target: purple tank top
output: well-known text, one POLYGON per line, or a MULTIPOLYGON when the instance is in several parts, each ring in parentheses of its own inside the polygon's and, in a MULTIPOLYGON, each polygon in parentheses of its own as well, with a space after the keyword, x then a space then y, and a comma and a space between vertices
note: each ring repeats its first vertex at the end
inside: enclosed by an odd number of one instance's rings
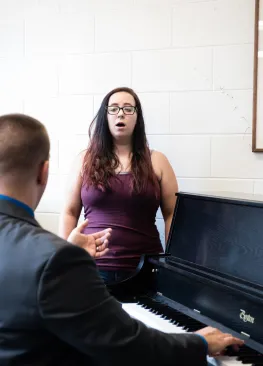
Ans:
POLYGON ((93 187, 82 186, 81 195, 85 218, 89 218, 89 226, 83 231, 87 234, 93 233, 109 227, 112 228, 112 234, 109 243, 109 251, 107 255, 97 260, 97 264, 101 270, 131 270, 135 269, 142 254, 162 253, 163 251, 159 235, 155 222, 156 213, 160 204, 160 190, 157 198, 153 186, 149 183, 146 192, 139 194, 133 194, 130 192, 131 172, 124 174, 119 174, 111 180, 112 187, 111 191, 104 192, 93 187))

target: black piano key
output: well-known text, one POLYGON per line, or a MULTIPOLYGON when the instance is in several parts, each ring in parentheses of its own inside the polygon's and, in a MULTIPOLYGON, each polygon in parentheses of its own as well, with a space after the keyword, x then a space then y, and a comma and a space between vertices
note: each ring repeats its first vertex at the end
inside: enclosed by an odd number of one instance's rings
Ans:
POLYGON ((190 332, 196 331, 205 326, 205 325, 180 312, 176 310, 171 308, 165 304, 158 302, 148 298, 142 298, 139 303, 142 307, 148 310, 157 315, 159 315, 163 318, 178 326, 182 327, 186 330, 190 332))
POLYGON ((227 356, 232 357, 236 357, 238 362, 239 360, 241 364, 245 365, 247 364, 256 366, 257 365, 263 365, 263 355, 256 351, 246 346, 243 346, 236 350, 232 347, 228 347, 225 353, 223 353, 227 356))
POLYGON ((253 354, 256 355, 260 354, 255 350, 251 350, 253 349, 246 347, 248 346, 244 346, 240 347, 237 351, 232 347, 230 348, 232 352, 236 352, 236 354, 240 355, 244 354, 242 355, 249 355, 253 354))
POLYGON ((251 354, 249 355, 238 355, 237 359, 241 361, 245 361, 249 359, 252 360, 249 362, 252 362, 254 358, 255 362, 256 360, 258 361, 263 360, 263 358, 261 354, 251 354))
POLYGON ((261 355, 260 353, 256 351, 251 349, 248 347, 244 345, 245 346, 239 347, 236 351, 236 349, 232 347, 228 347, 226 351, 223 353, 227 356, 231 356, 230 357, 234 356, 238 358, 241 357, 247 357, 261 355))
POLYGON ((251 356, 249 357, 243 357, 240 359, 239 357, 237 360, 242 362, 242 364, 248 364, 255 363, 257 364, 261 362, 262 363, 263 363, 263 359, 262 356, 251 356))

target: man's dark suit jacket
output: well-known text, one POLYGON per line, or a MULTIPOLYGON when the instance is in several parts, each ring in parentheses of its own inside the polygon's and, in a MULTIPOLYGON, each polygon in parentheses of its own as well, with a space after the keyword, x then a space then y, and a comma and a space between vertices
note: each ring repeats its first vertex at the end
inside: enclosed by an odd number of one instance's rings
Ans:
POLYGON ((95 263, 86 251, 68 243, 57 236, 45 231, 27 211, 11 202, 0 200, 0 366, 83 366, 102 365, 123 366, 134 365, 168 366, 185 365, 202 366, 206 365, 206 347, 200 336, 191 334, 170 335, 151 329, 131 318, 122 310, 121 306, 108 292, 97 271, 95 263))

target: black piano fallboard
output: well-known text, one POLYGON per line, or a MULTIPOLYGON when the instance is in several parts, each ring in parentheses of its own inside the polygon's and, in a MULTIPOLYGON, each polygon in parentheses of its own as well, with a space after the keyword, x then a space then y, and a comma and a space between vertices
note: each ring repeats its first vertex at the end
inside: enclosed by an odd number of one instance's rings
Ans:
POLYGON ((139 301, 143 298, 147 298, 157 302, 159 307, 170 308, 188 316, 197 321, 199 325, 210 325, 231 333, 245 340, 246 345, 257 352, 263 353, 263 200, 258 200, 253 196, 237 197, 203 194, 177 193, 177 201, 165 253, 164 255, 142 256, 140 264, 135 272, 126 280, 109 287, 110 292, 121 301, 139 301))
MULTIPOLYGON (((229 328, 224 327, 219 323, 214 322, 212 319, 205 317, 192 311, 188 308, 182 305, 160 295, 155 296, 157 297, 141 297, 139 301, 139 305, 157 316, 161 315, 177 326, 183 326, 186 331, 193 332, 207 325, 209 325, 218 328, 224 332, 231 333, 236 336, 239 336, 229 328)), ((227 366, 249 364, 249 366, 258 366, 263 364, 263 356, 262 352, 258 351, 258 344, 251 340, 245 345, 238 349, 229 346, 224 352, 224 356, 228 356, 228 359, 224 361, 224 365, 227 366)), ((208 366, 215 366, 222 365, 220 358, 207 357, 207 362, 208 366)))
POLYGON ((262 327, 263 321, 263 303, 262 298, 253 296, 219 282, 213 281, 184 270, 180 268, 172 267, 161 261, 155 261, 157 271, 156 276, 156 292, 154 298, 177 309, 189 315, 193 318, 200 321, 206 325, 215 326, 224 331, 232 333, 246 341, 246 343, 263 354, 263 331, 262 327), (253 314, 253 319, 248 319, 249 314, 253 314))

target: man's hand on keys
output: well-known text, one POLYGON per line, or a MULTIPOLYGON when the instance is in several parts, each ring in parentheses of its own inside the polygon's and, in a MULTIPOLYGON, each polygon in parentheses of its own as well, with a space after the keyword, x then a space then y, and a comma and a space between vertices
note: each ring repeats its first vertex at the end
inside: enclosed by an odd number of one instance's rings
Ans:
POLYGON ((221 331, 215 328, 211 327, 205 327, 196 332, 197 333, 203 336, 206 340, 208 344, 208 352, 209 356, 215 356, 219 355, 222 351, 224 351, 226 347, 231 346, 232 346, 236 347, 244 345, 244 341, 238 338, 234 337, 230 334, 221 332, 221 331))

